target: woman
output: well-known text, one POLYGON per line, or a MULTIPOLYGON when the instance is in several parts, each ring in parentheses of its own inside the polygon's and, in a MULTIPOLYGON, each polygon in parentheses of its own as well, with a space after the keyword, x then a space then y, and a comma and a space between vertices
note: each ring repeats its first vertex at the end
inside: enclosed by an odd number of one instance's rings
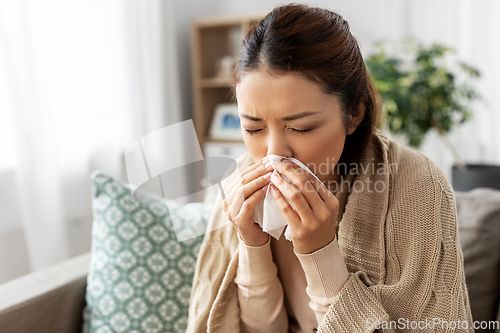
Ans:
POLYGON ((380 117, 375 90, 367 73, 358 45, 341 16, 328 10, 293 4, 276 8, 246 33, 234 73, 234 82, 244 140, 248 153, 238 160, 238 170, 225 182, 225 200, 220 195, 208 227, 216 230, 206 234, 197 263, 190 305, 188 332, 301 332, 448 331, 471 332, 472 322, 464 276, 462 252, 457 237, 456 211, 453 192, 441 169, 423 155, 388 140, 378 127, 380 117), (292 240, 271 238, 254 220, 254 212, 271 186, 271 195, 287 222, 292 240), (292 161, 288 157, 298 159, 313 172, 317 178, 292 161), (268 155, 287 157, 279 163, 269 163, 268 155))

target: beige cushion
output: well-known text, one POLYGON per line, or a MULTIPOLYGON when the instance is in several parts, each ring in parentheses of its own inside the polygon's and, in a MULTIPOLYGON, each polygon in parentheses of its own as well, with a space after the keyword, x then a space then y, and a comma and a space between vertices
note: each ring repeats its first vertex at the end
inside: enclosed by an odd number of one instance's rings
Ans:
POLYGON ((464 256, 465 272, 472 314, 475 321, 484 321, 496 320, 499 309, 500 289, 500 191, 490 188, 478 188, 471 191, 463 192, 459 191, 455 192, 459 230, 459 236, 464 256))

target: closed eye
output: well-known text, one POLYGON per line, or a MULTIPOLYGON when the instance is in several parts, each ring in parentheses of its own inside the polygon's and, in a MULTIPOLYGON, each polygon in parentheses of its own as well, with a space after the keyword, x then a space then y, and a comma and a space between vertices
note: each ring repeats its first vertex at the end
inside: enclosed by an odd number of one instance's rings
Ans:
MULTIPOLYGON (((304 130, 300 130, 293 128, 287 128, 293 132, 293 133, 298 135, 307 133, 313 130, 311 129, 304 130)), ((263 130, 263 129, 252 130, 246 129, 245 128, 245 132, 250 135, 256 134, 257 133, 263 130)))
POLYGON ((258 132, 263 130, 261 129, 255 130, 251 130, 245 129, 245 132, 250 135, 256 134, 258 132))
POLYGON ((299 135, 302 134, 308 133, 308 132, 312 131, 312 129, 302 130, 295 129, 293 128, 289 128, 292 132, 299 135))

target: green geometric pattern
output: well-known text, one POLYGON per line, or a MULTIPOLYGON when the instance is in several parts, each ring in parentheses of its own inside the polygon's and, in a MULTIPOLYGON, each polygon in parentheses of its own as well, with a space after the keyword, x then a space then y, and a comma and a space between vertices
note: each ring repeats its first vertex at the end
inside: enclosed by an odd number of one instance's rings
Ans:
POLYGON ((196 260, 203 237, 199 236, 181 242, 177 241, 174 226, 195 226, 199 229, 192 235, 201 235, 199 231, 207 224, 212 208, 210 204, 194 203, 182 206, 174 204, 152 194, 137 189, 133 198, 128 186, 97 171, 92 174, 93 193, 92 197, 94 220, 92 232, 91 260, 89 273, 87 278, 86 305, 83 315, 84 319, 83 333, 131 332, 151 333, 160 332, 185 332, 187 326, 188 308, 196 260))

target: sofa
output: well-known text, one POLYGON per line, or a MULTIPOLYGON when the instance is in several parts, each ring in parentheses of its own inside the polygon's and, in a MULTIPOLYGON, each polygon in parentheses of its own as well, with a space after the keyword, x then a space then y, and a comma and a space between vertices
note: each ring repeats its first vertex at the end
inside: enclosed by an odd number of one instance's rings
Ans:
MULTIPOLYGON (((47 268, 0 285, 0 332, 7 333, 81 332, 83 321, 82 313, 86 304, 87 277, 91 261, 91 253, 89 252, 47 268)), ((459 236, 464 255, 465 271, 471 307, 475 320, 500 320, 499 306, 500 286, 500 241, 500 191, 488 188, 479 188, 468 192, 456 192, 457 213, 459 228, 459 236)), ((500 330, 475 330, 479 332, 500 332, 500 330)))
POLYGON ((82 322, 82 312, 85 305, 85 294, 91 254, 88 252, 55 265, 8 282, 0 286, 0 332, 4 333, 15 332, 35 332, 39 333, 50 332, 81 332, 82 322))

